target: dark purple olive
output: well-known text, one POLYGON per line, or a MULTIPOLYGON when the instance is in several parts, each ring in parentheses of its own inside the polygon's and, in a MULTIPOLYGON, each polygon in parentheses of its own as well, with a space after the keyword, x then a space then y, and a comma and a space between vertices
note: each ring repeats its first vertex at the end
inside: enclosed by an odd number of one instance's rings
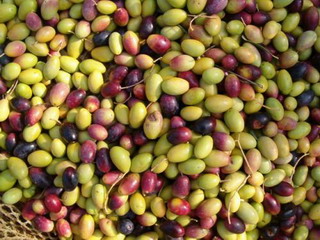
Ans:
POLYGON ((312 2, 314 6, 319 8, 320 6, 320 0, 311 0, 311 2, 312 2))
POLYGON ((68 143, 77 141, 78 137, 78 130, 76 126, 72 123, 66 123, 68 122, 64 123, 60 126, 60 133, 63 139, 68 143))
POLYGON ((230 217, 230 224, 227 218, 226 220, 225 218, 224 223, 225 227, 231 232, 233 233, 240 234, 244 232, 245 230, 245 226, 244 222, 240 219, 235 217, 230 217))
POLYGON ((109 198, 108 205, 111 210, 119 209, 121 207, 125 204, 127 196, 125 195, 121 195, 120 193, 116 192, 115 192, 111 194, 109 198))
POLYGON ((11 100, 11 104, 14 109, 19 112, 24 112, 30 109, 31 108, 31 104, 29 100, 21 97, 16 97, 11 100))
POLYGON ((307 72, 308 64, 304 62, 298 62, 297 64, 292 67, 286 70, 290 73, 290 74, 293 80, 297 80, 303 78, 306 72, 307 72))
POLYGON ((302 14, 302 19, 304 30, 310 30, 314 31, 318 25, 319 23, 319 15, 318 8, 317 8, 313 6, 309 8, 302 14))
POLYGON ((311 126, 311 131, 308 136, 307 136, 310 142, 314 141, 319 135, 320 129, 320 127, 319 126, 314 124, 314 125, 311 126))
POLYGON ((289 183, 284 181, 280 183, 276 186, 272 188, 273 192, 281 196, 291 196, 293 194, 294 190, 293 186, 289 183))
POLYGON ((272 215, 276 215, 280 213, 281 207, 281 206, 278 200, 269 193, 266 193, 264 197, 263 203, 264 209, 272 215))
POLYGON ((0 126, 3 131, 8 134, 12 132, 14 132, 14 131, 9 122, 8 119, 0 123, 0 126))
POLYGON ((119 232, 125 235, 129 235, 133 232, 134 228, 134 226, 133 222, 129 219, 120 219, 118 222, 118 227, 117 227, 119 232))
POLYGON ((110 31, 104 31, 100 32, 94 35, 92 41, 93 39, 93 42, 96 47, 106 45, 108 44, 108 39, 111 33, 110 31))
POLYGON ((125 7, 124 0, 113 0, 113 1, 117 6, 117 8, 121 8, 125 7))
POLYGON ((104 173, 106 173, 110 171, 112 167, 112 163, 110 158, 109 151, 107 148, 102 148, 97 151, 95 159, 96 165, 98 169, 99 170, 104 173))
POLYGON ((257 12, 252 15, 252 21, 253 25, 260 26, 262 26, 266 24, 271 19, 269 14, 265 12, 261 11, 257 12))
POLYGON ((292 156, 292 160, 288 163, 290 163, 290 165, 295 166, 293 165, 297 164, 297 162, 300 158, 302 155, 303 154, 296 152, 298 151, 293 151, 291 152, 292 156))
POLYGON ((118 141, 120 138, 125 132, 126 128, 123 124, 117 123, 113 124, 108 130, 108 134, 107 141, 111 143, 118 141))
POLYGON ((146 39, 147 37, 153 33, 154 33, 156 24, 156 20, 154 16, 148 16, 144 18, 143 19, 141 23, 139 33, 139 37, 142 39, 146 39))
POLYGON ((17 132, 21 132, 23 130, 24 126, 23 115, 21 113, 13 111, 11 111, 8 118, 9 123, 13 130, 17 132))
POLYGON ((277 224, 272 224, 267 226, 261 230, 262 239, 269 240, 275 239, 273 238, 278 234, 279 230, 279 226, 275 225, 277 224))
POLYGON ((149 232, 154 230, 153 227, 149 227, 143 226, 137 223, 135 223, 134 232, 133 230, 132 235, 136 236, 136 237, 140 236, 144 233, 149 232))
POLYGON ((185 143, 191 140, 192 136, 192 133, 190 129, 186 127, 178 127, 180 128, 175 128, 170 130, 167 135, 167 139, 171 144, 176 145, 181 143, 185 143))
POLYGON ((127 219, 134 220, 134 219, 136 216, 136 214, 130 210, 125 214, 125 215, 120 218, 125 219, 127 219))
POLYGON ((289 44, 290 47, 295 47, 297 42, 297 39, 290 33, 286 33, 286 34, 289 44))
POLYGON ((138 146, 142 146, 146 144, 148 141, 148 139, 144 133, 144 131, 142 130, 137 130, 139 131, 135 131, 132 136, 133 142, 134 144, 138 146))
POLYGON ((216 126, 216 119, 212 117, 205 117, 198 119, 193 125, 192 129, 197 133, 201 134, 202 135, 210 135, 214 130, 216 126))
POLYGON ((174 221, 166 221, 162 223, 161 223, 160 227, 161 231, 162 231, 167 235, 171 236, 172 237, 183 237, 185 233, 185 230, 178 222, 174 221))
POLYGON ((311 118, 315 123, 320 124, 320 108, 314 108, 312 109, 310 114, 311 118))
POLYGON ((150 56, 155 59, 156 59, 161 56, 155 52, 146 44, 145 44, 143 45, 142 45, 140 50, 140 54, 145 54, 150 56))
POLYGON ((70 92, 66 99, 66 104, 70 109, 75 108, 81 105, 84 100, 86 96, 86 91, 82 89, 78 89, 76 90, 72 90, 74 91, 70 92))
POLYGON ((303 93, 296 97, 297 103, 298 101, 298 106, 300 107, 304 106, 308 106, 313 100, 315 96, 315 94, 312 90, 308 90, 304 92, 303 93))
POLYGON ((114 68, 111 72, 109 76, 109 80, 112 81, 118 82, 121 83, 125 78, 127 76, 129 71, 128 67, 124 66, 118 66, 114 68))
POLYGON ((268 113, 260 112, 255 113, 250 115, 248 115, 247 122, 248 126, 252 129, 260 129, 267 125, 267 124, 270 120, 270 117, 268 113))
POLYGON ((129 89, 133 88, 138 82, 142 80, 143 74, 141 70, 139 69, 134 69, 130 71, 126 77, 123 82, 123 86, 125 87, 129 87, 129 86, 131 87, 127 89, 129 89))
POLYGON ((316 53, 311 57, 310 61, 313 67, 318 68, 316 69, 320 69, 320 53, 316 54, 316 53))
POLYGON ((294 0, 290 5, 286 7, 289 12, 300 12, 302 9, 303 4, 303 0, 294 0))
POLYGON ((6 55, 2 55, 1 57, 0 55, 0 65, 4 65, 3 66, 13 61, 12 60, 12 59, 6 55))
POLYGON ((171 95, 163 94, 160 99, 160 105, 162 112, 163 116, 166 117, 170 118, 177 114, 179 110, 179 104, 176 97, 171 95))
POLYGON ((73 167, 69 167, 65 169, 62 176, 62 181, 63 187, 65 191, 72 191, 77 187, 78 183, 78 176, 76 171, 73 167))
POLYGON ((280 228, 282 229, 286 229, 290 228, 295 225, 296 221, 296 216, 294 215, 289 218, 283 219, 280 222, 280 228))
POLYGON ((29 175, 33 183, 38 187, 42 189, 45 189, 53 185, 53 181, 52 177, 43 170, 44 169, 32 167, 29 170, 29 175))
POLYGON ((37 149, 37 144, 34 142, 19 142, 15 147, 13 151, 13 155, 19 158, 23 159, 27 158, 28 155, 37 149))
POLYGON ((17 135, 15 133, 11 133, 9 134, 8 134, 5 141, 5 145, 6 149, 8 152, 12 152, 15 147, 17 144, 17 135))
POLYGON ((205 12, 209 15, 215 14, 220 12, 224 10, 228 3, 228 0, 208 0, 205 8, 205 12))
POLYGON ((297 207, 292 203, 286 203, 288 204, 283 204, 281 207, 281 211, 279 215, 280 218, 282 219, 286 219, 291 218, 291 217, 296 215, 297 209, 297 207))
POLYGON ((91 140, 87 140, 83 142, 80 149, 80 158, 83 163, 92 163, 94 160, 96 155, 97 147, 95 142, 91 140))

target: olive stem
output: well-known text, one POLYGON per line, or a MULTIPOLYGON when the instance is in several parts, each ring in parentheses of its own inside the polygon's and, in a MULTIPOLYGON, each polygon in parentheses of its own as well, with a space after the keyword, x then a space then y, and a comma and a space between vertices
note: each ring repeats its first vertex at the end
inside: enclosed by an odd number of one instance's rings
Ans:
MULTIPOLYGON (((216 47, 216 45, 213 45, 209 47, 205 50, 204 54, 205 53, 210 50, 216 47)), ((204 56, 203 54, 202 56, 204 56)))
POLYGON ((125 87, 121 87, 122 91, 124 89, 128 89, 133 87, 143 82, 144 82, 145 79, 144 79, 140 80, 140 81, 136 83, 125 87))
POLYGON ((127 172, 125 173, 124 173, 118 176, 118 178, 116 180, 111 186, 108 190, 108 192, 106 194, 106 199, 104 205, 104 210, 107 211, 107 206, 109 198, 109 195, 112 190, 125 176, 128 172, 127 172))
POLYGON ((247 82, 248 82, 253 85, 255 85, 261 88, 262 88, 264 87, 260 84, 250 80, 234 72, 227 70, 222 67, 218 65, 214 65, 217 67, 221 69, 230 74, 234 74, 235 75, 241 79, 246 81, 247 82))
POLYGON ((294 166, 293 169, 293 171, 290 177, 290 180, 294 179, 293 178, 293 176, 295 172, 296 168, 299 163, 304 157, 309 155, 309 153, 304 153, 297 161, 294 166))
POLYGON ((256 46, 262 49, 270 54, 271 54, 272 57, 278 60, 279 60, 279 57, 271 53, 272 52, 265 47, 260 44, 255 43, 247 39, 246 37, 242 36, 242 39, 254 45, 255 46, 256 46))
MULTIPOLYGON (((160 57, 156 59, 152 62, 155 63, 161 60, 163 58, 161 57, 160 57)), ((152 69, 152 67, 150 71, 154 70, 152 69)))
POLYGON ((152 172, 163 162, 167 160, 167 158, 164 158, 152 168, 151 169, 152 172))
POLYGON ((250 177, 252 175, 248 175, 239 186, 233 193, 233 194, 230 199, 227 210, 228 216, 228 223, 230 224, 231 222, 230 217, 230 213, 231 203, 234 197, 236 192, 237 192, 245 185, 247 181, 250 177))
POLYGON ((12 85, 7 91, 5 94, 5 98, 6 98, 10 96, 17 86, 19 81, 18 80, 17 78, 12 85))
POLYGON ((249 163, 247 159, 240 143, 240 133, 237 140, 234 141, 238 143, 240 150, 242 154, 249 169, 252 175, 253 172, 249 163))
POLYGON ((197 18, 201 17, 213 19, 213 18, 217 18, 217 17, 216 15, 212 16, 209 16, 204 13, 200 13, 202 14, 196 15, 189 14, 186 16, 193 17, 189 24, 189 28, 192 30, 193 30, 192 25, 192 24, 197 18))

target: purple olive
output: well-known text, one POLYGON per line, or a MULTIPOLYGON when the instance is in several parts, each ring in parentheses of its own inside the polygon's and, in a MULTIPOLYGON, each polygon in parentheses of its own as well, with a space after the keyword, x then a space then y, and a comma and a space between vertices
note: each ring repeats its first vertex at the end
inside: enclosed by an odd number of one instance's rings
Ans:
POLYGON ((70 109, 75 108, 81 105, 84 100, 86 96, 86 91, 82 89, 78 89, 70 92, 66 99, 66 104, 70 109))
POLYGON ((29 170, 29 175, 32 181, 36 186, 40 188, 45 189, 53 185, 53 181, 52 177, 43 170, 44 169, 32 167, 29 170))
POLYGON ((144 18, 143 19, 140 26, 139 34, 140 38, 145 39, 147 39, 150 34, 154 33, 156 25, 156 20, 154 16, 148 16, 144 18))
POLYGON ((111 143, 118 141, 120 138, 125 132, 126 128, 123 124, 117 123, 113 124, 108 130, 108 134, 107 141, 111 143))
POLYGON ((141 189, 143 194, 149 195, 154 193, 156 188, 157 179, 157 175, 154 173, 150 171, 147 171, 143 173, 141 179, 141 189))
POLYGON ((177 114, 179 110, 179 104, 176 97, 171 95, 163 94, 160 99, 160 104, 163 116, 166 117, 170 118, 177 114))
POLYGON ((201 118, 195 122, 192 129, 196 132, 202 135, 207 135, 211 134, 214 130, 216 126, 216 119, 212 117, 205 117, 201 118))
POLYGON ((19 158, 23 159, 27 158, 28 155, 37 149, 37 144, 34 142, 29 142, 31 143, 25 142, 19 142, 15 147, 13 151, 13 155, 19 158))
POLYGON ((165 234, 175 238, 179 237, 183 237, 185 233, 185 230, 178 222, 174 221, 170 221, 168 220, 162 223, 161 222, 160 228, 165 234))
POLYGON ((230 217, 230 223, 228 219, 225 219, 224 222, 225 227, 231 232, 233 233, 240 234, 244 232, 245 230, 245 226, 244 222, 240 219, 235 217, 230 217))
POLYGON ((95 158, 96 165, 98 169, 99 170, 104 173, 106 173, 110 171, 112 167, 112 162, 110 158, 109 151, 107 148, 102 148, 97 151, 95 158))
POLYGON ((78 176, 76 171, 73 167, 69 167, 65 169, 63 173, 62 178, 63 187, 65 191, 72 191, 77 187, 78 183, 78 176))
POLYGON ((226 7, 228 3, 228 0, 208 0, 207 3, 205 10, 205 12, 209 15, 215 14, 220 12, 224 10, 226 7))
POLYGON ((192 133, 190 129, 186 127, 179 127, 170 130, 167 135, 167 140, 172 144, 176 145, 181 143, 185 143, 191 140, 192 136, 192 133))
POLYGON ((24 112, 30 109, 31 105, 30 101, 27 99, 20 97, 16 97, 11 100, 11 104, 14 109, 19 112, 24 112))
POLYGON ((95 143, 91 140, 87 140, 81 145, 80 152, 80 158, 82 162, 87 163, 92 163, 94 160, 96 155, 97 147, 95 143))
POLYGON ((77 141, 78 137, 78 130, 74 124, 66 122, 67 123, 63 123, 60 127, 60 133, 62 138, 68 143, 77 141))
POLYGON ((186 176, 180 176, 176 178, 172 185, 172 192, 173 196, 181 198, 187 197, 189 195, 191 187, 190 179, 186 176))

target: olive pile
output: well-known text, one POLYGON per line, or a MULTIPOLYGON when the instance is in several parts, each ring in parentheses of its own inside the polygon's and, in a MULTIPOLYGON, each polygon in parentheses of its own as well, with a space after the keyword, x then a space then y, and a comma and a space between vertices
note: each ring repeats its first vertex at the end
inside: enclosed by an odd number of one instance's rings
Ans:
POLYGON ((33 222, 35 228, 43 232, 53 232, 59 239, 116 240, 196 239, 255 240, 316 240, 320 239, 320 54, 319 0, 2 0, 0 4, 0 183, 1 201, 7 204, 23 202, 22 217, 33 222))

